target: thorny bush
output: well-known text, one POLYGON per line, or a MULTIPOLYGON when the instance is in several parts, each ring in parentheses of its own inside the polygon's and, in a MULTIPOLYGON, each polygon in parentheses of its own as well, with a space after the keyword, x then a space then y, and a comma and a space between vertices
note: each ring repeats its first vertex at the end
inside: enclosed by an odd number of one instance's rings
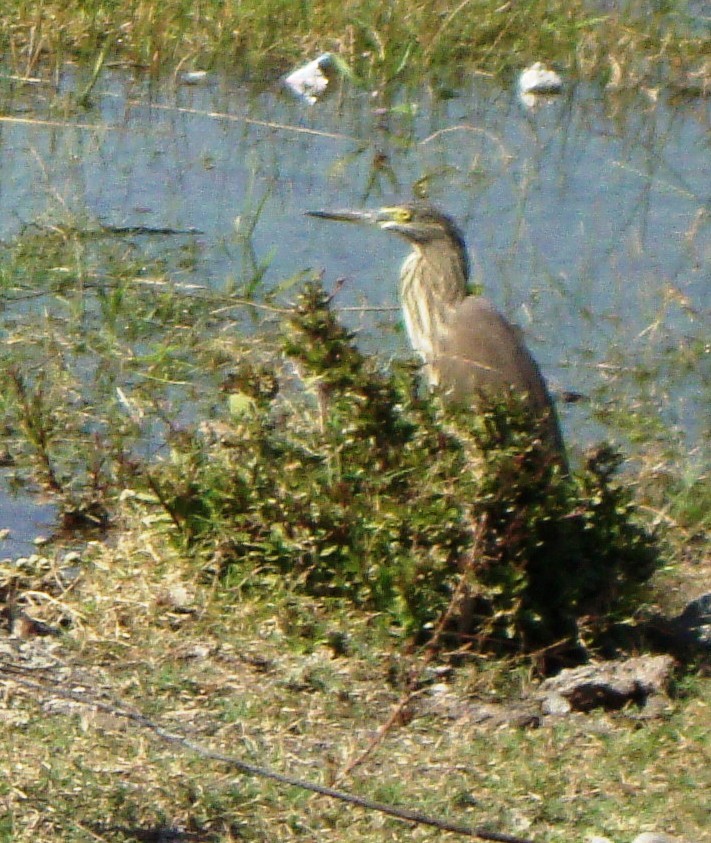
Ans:
POLYGON ((659 554, 655 537, 643 528, 627 490, 614 479, 620 457, 602 446, 573 479, 543 457, 540 442, 521 406, 493 404, 480 414, 448 414, 418 387, 415 368, 403 364, 386 373, 355 346, 352 335, 338 322, 319 283, 306 285, 284 329, 283 351, 307 389, 297 389, 268 362, 243 362, 230 382, 233 418, 216 443, 197 435, 175 447, 173 461, 151 474, 151 485, 186 547, 217 566, 226 583, 239 583, 242 590, 282 587, 320 596, 345 596, 359 606, 387 614, 410 634, 423 635, 449 605, 461 576, 467 578, 453 633, 473 637, 487 647, 518 651, 577 640, 582 623, 596 635, 628 613, 656 566, 659 554))

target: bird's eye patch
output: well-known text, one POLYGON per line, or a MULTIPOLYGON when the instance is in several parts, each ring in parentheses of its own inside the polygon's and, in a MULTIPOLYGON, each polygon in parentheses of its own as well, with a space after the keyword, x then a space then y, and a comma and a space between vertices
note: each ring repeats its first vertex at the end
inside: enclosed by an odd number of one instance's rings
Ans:
POLYGON ((405 207, 397 206, 383 208, 382 210, 388 217, 388 221, 399 224, 405 224, 411 222, 413 218, 413 212, 405 207))

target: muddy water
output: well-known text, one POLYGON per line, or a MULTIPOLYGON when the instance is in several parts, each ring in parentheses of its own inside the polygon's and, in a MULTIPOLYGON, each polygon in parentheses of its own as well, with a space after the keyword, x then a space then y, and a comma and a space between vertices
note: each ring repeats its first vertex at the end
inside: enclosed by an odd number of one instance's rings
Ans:
MULTIPOLYGON (((8 119, 0 124, 0 238, 6 242, 30 222, 65 221, 69 214, 107 224, 200 229, 200 234, 185 238, 198 248, 194 279, 220 288, 266 267, 262 283, 272 286, 306 268, 324 269, 327 285, 345 280, 337 301, 346 309, 361 305, 394 309, 347 312, 366 346, 396 355, 407 348, 398 324, 395 277, 406 248, 386 235, 305 218, 306 209, 371 206, 410 196, 416 183, 459 220, 472 252, 473 278, 523 330, 554 390, 575 390, 595 397, 599 406, 654 405, 673 436, 682 436, 690 452, 702 460, 709 427, 710 364, 708 319, 711 296, 711 158, 708 145, 711 107, 704 97, 676 100, 666 90, 610 92, 568 84, 562 95, 527 109, 511 89, 478 78, 444 98, 425 88, 388 97, 336 84, 335 94, 310 107, 276 87, 254 90, 209 77, 206 84, 150 86, 121 75, 108 76, 94 95, 92 108, 68 113, 61 108, 77 82, 68 71, 59 89, 0 80, 0 110, 8 119), (248 249, 238 235, 257 216, 248 249)), ((584 402, 561 410, 567 438, 577 450, 601 435, 624 439, 623 431, 601 427, 584 402)), ((35 513, 28 501, 0 497, 0 528, 9 527, 17 544, 0 543, 0 556, 25 548, 35 513)), ((141 244, 150 255, 186 247, 171 237, 141 244)))

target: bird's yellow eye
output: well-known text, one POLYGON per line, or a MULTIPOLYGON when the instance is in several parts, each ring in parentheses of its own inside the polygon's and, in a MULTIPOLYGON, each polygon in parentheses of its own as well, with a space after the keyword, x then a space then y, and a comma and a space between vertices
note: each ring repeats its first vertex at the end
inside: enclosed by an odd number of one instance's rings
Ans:
POLYGON ((412 221, 413 216, 412 211, 404 207, 393 206, 395 207, 383 209, 388 213, 389 213, 393 222, 400 224, 408 223, 412 221))

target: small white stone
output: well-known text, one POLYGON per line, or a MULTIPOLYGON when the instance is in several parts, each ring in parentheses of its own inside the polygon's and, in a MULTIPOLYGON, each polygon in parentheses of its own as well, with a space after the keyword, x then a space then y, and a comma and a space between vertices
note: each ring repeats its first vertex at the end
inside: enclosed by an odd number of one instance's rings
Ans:
POLYGON ((175 608, 183 608, 188 605, 191 600, 191 596, 187 588, 183 584, 178 584, 170 587, 165 593, 164 598, 167 604, 175 608))
POLYGON ((644 832, 635 837, 632 843, 682 843, 682 841, 677 838, 675 838, 663 833, 651 832, 644 832))
POLYGON ((211 654, 215 648, 213 646, 206 643, 202 643, 198 642, 186 649, 181 655, 181 657, 187 660, 203 660, 211 654))
POLYGON ((559 694, 550 694, 543 700, 542 707, 543 714, 556 715, 561 716, 571 713, 572 707, 568 699, 559 694))

